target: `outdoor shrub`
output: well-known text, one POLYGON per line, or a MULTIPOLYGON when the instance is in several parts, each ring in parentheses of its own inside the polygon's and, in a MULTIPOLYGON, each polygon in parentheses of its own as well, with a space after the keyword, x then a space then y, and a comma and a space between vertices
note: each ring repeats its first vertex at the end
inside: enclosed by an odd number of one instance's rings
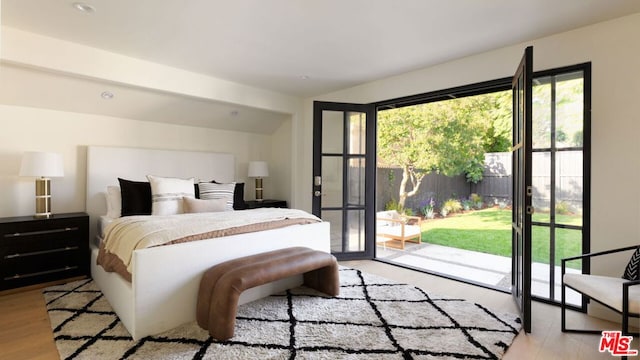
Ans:
POLYGON ((385 205, 385 210, 395 210, 399 212, 402 212, 399 210, 401 210, 398 202, 394 199, 390 199, 385 205))
POLYGON ((414 212, 412 208, 405 208, 401 211, 398 211, 401 213, 408 216, 413 216, 414 212))
POLYGON ((555 208, 556 214, 562 215, 566 215, 571 213, 571 208, 569 203, 564 201, 560 201, 556 203, 555 208))
POLYGON ((458 212, 462 210, 462 205, 460 201, 456 199, 448 199, 443 203, 442 208, 444 209, 449 213, 454 213, 458 212))
POLYGON ((483 205, 483 197, 475 193, 472 193, 470 196, 470 200, 472 201, 473 205, 476 209, 482 209, 483 205))
POLYGON ((465 211, 469 211, 471 208, 473 204, 471 200, 467 199, 463 199, 462 202, 462 206, 465 211))
POLYGON ((431 219, 434 218, 434 212, 435 202, 433 198, 429 198, 429 200, 422 206, 421 211, 425 218, 431 219))

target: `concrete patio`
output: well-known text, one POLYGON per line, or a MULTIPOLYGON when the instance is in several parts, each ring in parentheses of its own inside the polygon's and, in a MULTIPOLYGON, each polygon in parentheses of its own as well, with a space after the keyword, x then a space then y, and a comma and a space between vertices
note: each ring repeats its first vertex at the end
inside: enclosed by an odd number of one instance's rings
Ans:
MULTIPOLYGON (((503 290, 510 291, 511 287, 511 258, 426 243, 417 244, 407 242, 404 250, 381 245, 377 246, 376 258, 414 268, 476 283, 503 290)), ((543 297, 549 297, 549 264, 533 263, 532 268, 532 294, 543 297)), ((559 266, 555 266, 556 277, 555 282, 555 298, 560 299, 560 277, 561 271, 559 266)), ((578 294, 570 290, 567 293, 567 302, 579 305, 581 300, 578 294)), ((580 272, 574 269, 567 269, 567 272, 580 272)))

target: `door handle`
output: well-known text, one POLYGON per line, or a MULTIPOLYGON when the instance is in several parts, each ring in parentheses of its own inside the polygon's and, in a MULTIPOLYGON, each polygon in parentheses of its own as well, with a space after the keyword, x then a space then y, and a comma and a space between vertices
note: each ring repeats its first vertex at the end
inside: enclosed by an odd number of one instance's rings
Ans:
POLYGON ((321 176, 314 176, 314 186, 321 186, 322 184, 322 180, 321 176))
POLYGON ((321 191, 317 190, 315 191, 314 192, 314 196, 319 197, 321 196, 321 191))

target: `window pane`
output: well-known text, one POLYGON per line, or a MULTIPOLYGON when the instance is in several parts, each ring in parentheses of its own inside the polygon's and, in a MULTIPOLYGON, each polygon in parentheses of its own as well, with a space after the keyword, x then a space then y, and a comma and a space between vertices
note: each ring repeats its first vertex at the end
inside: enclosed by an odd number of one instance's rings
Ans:
POLYGON ((348 182, 348 188, 347 201, 349 206, 364 206, 365 200, 365 158, 356 158, 348 160, 349 167, 347 168, 348 174, 347 180, 348 182))
POLYGON ((356 113, 352 112, 348 114, 349 118, 349 139, 348 154, 365 154, 366 136, 366 113, 356 113))
POLYGON ((364 220, 364 210, 353 210, 351 211, 347 211, 347 251, 350 252, 365 251, 364 220))
POLYGON ((532 184, 533 190, 532 201, 535 211, 532 217, 532 221, 548 223, 550 222, 550 203, 551 179, 550 175, 551 171, 551 154, 548 152, 536 152, 532 154, 532 184))
POLYGON ((551 148, 551 92, 550 77, 535 78, 533 89, 532 108, 533 121, 532 119, 532 143, 533 149, 551 148))
POLYGON ((556 202, 555 207, 556 223, 571 225, 582 226, 582 211, 583 207, 582 203, 583 195, 583 155, 582 151, 558 151, 556 161, 556 202))
MULTIPOLYGON (((561 259, 582 254, 582 230, 560 229, 556 229, 556 236, 555 240, 556 250, 555 283, 556 289, 554 299, 560 301, 561 297, 560 287, 561 273, 561 259)), ((582 273, 582 262, 577 260, 578 261, 573 261, 567 262, 566 271, 568 273, 582 273)), ((571 290, 567 291, 567 302, 576 305, 581 305, 581 296, 577 293, 571 290)))
POLYGON ((337 111, 323 111, 322 118, 322 153, 326 154, 328 153, 339 154, 343 153, 343 132, 344 124, 343 119, 344 113, 337 111))
POLYGON ((342 252, 342 211, 337 210, 333 211, 327 210, 323 210, 321 215, 323 220, 330 223, 330 230, 331 252, 342 252))
POLYGON ((550 294, 549 289, 550 269, 549 265, 550 251, 550 228, 545 226, 532 226, 532 265, 531 269, 532 273, 532 281, 531 283, 532 295, 548 298, 550 294))
POLYGON ((338 156, 322 156, 322 197, 321 201, 322 207, 342 207, 342 197, 343 191, 342 182, 343 178, 342 173, 342 157, 338 156))
POLYGON ((557 77, 556 92, 556 148, 571 147, 583 147, 583 111, 584 107, 583 98, 583 81, 582 72, 577 72, 564 75, 557 77))

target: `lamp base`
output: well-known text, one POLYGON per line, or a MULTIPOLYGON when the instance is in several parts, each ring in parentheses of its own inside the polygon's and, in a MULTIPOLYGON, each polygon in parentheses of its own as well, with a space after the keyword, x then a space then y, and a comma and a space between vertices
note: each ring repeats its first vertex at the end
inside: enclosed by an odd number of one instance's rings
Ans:
POLYGON ((34 217, 39 218, 48 218, 52 216, 51 207, 50 178, 37 178, 35 184, 35 190, 36 194, 35 203, 35 212, 34 217))
POLYGON ((263 183, 262 178, 256 178, 255 183, 255 187, 256 193, 255 200, 258 201, 263 201, 263 183))

